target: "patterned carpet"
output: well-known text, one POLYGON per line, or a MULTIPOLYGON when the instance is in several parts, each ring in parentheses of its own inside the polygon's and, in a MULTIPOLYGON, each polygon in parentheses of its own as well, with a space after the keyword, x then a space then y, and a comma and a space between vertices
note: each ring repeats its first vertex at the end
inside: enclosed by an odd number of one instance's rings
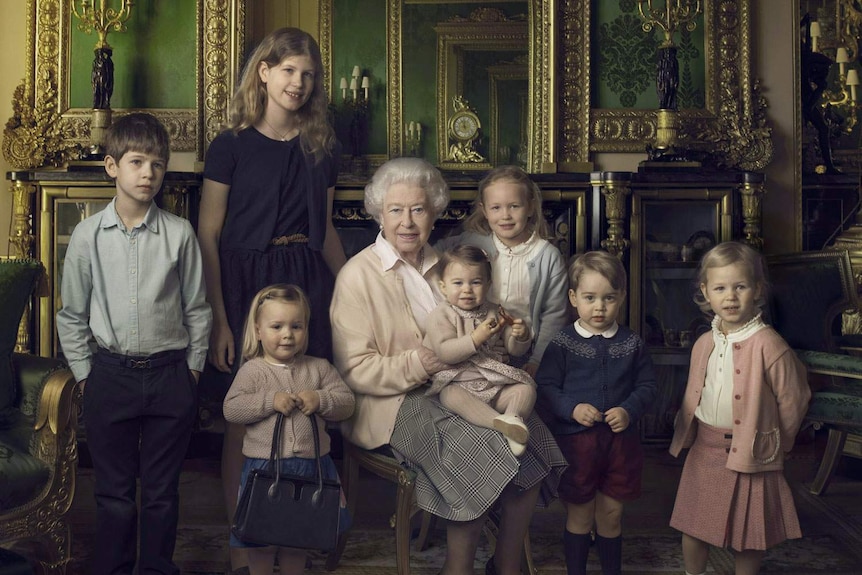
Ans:
MULTIPOLYGON (((856 503, 862 482, 835 482, 826 497, 814 497, 793 475, 810 478, 817 458, 803 452, 791 465, 788 474, 791 478, 804 535, 803 539, 784 543, 768 552, 761 573, 768 575, 848 575, 862 573, 862 522, 859 513, 862 505, 856 503)), ((623 571, 625 575, 682 575, 683 569, 679 534, 667 526, 681 464, 658 449, 647 457, 643 498, 625 509, 623 571)), ((199 575, 222 574, 228 570, 227 532, 221 521, 224 513, 220 498, 217 462, 192 462, 182 478, 181 493, 182 509, 175 558, 183 573, 199 575)), ((356 522, 336 574, 347 575, 396 575, 393 532, 387 527, 394 501, 389 484, 363 475, 361 482, 364 492, 356 522)), ((564 518, 563 507, 557 502, 552 507, 535 512, 531 532, 534 564, 540 575, 565 575, 560 539, 564 518)), ((93 541, 92 476, 90 470, 81 468, 78 479, 78 491, 70 518, 73 531, 73 558, 68 575, 87 575, 90 551, 97 542, 93 541)), ((411 552, 411 572, 417 575, 437 575, 443 560, 446 533, 440 528, 433 535, 428 550, 411 552)), ((733 574, 733 557, 728 551, 713 549, 707 573, 718 575, 733 574)), ((490 551, 484 538, 475 563, 477 574, 481 573, 490 551)), ((313 554, 310 574, 324 574, 325 556, 313 554)), ((597 557, 592 555, 589 564, 589 575, 599 575, 601 571, 597 557)))

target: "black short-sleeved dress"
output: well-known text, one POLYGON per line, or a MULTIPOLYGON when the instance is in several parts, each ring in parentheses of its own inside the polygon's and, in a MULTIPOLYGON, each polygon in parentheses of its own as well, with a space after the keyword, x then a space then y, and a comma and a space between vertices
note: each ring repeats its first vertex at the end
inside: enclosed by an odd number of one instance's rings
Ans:
MULTIPOLYGON (((225 310, 240 355, 243 326, 253 297, 263 287, 276 283, 292 283, 302 288, 308 297, 311 307, 308 354, 332 360, 331 332, 328 311, 335 279, 322 257, 327 217, 327 189, 335 185, 338 171, 339 146, 318 162, 302 151, 299 136, 287 141, 272 140, 251 127, 234 134, 227 130, 216 137, 207 152, 203 177, 230 186, 226 215, 220 239, 221 278, 225 310), (294 242, 284 245, 273 245, 272 239, 298 235, 307 238, 307 242, 294 242)), ((220 384, 222 399, 228 388, 220 384)))

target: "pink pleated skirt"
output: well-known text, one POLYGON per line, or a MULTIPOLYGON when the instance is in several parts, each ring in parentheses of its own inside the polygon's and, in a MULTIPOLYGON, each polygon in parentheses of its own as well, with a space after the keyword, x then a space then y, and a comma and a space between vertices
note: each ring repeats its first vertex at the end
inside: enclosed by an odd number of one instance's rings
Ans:
POLYGON ((712 545, 737 550, 764 550, 788 539, 801 538, 801 531, 791 490, 781 470, 755 473, 740 473, 726 468, 731 429, 721 429, 698 422, 697 437, 687 456, 681 476, 670 524, 675 529, 712 545))

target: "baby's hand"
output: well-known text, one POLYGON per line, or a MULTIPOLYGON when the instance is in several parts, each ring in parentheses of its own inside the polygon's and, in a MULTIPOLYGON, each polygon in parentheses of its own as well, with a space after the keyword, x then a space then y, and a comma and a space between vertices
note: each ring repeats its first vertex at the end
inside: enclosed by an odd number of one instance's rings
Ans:
POLYGON ((573 411, 572 418, 574 420, 578 423, 586 427, 592 427, 597 422, 601 422, 603 418, 602 413, 590 404, 583 403, 576 405, 573 411))
POLYGON ((296 407, 302 411, 306 415, 310 415, 317 412, 320 407, 320 399, 318 393, 312 390, 304 390, 296 394, 296 407))
POLYGON ((512 319, 512 334, 516 339, 520 341, 526 341, 529 337, 529 332, 527 328, 526 324, 523 319, 512 319))
POLYGON ((280 391, 282 392, 276 392, 273 399, 273 407, 276 411, 288 416, 292 410, 297 406, 296 397, 292 393, 280 391))
POLYGON ((607 410, 604 415, 605 421, 611 428, 614 433, 619 433, 627 429, 630 423, 630 417, 627 411, 623 408, 618 406, 607 410))
POLYGON ((493 317, 488 317, 472 331, 471 336, 476 347, 480 346, 486 342, 503 328, 503 324, 493 317))

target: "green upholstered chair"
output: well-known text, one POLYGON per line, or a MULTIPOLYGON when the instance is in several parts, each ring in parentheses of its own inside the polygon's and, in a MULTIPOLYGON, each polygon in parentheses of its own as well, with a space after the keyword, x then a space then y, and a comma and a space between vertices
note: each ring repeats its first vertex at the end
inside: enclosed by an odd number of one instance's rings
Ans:
MULTIPOLYGON (((860 311, 856 285, 848 252, 844 250, 826 250, 769 256, 767 260, 770 288, 770 302, 767 312, 773 325, 795 350, 807 368, 813 393, 806 419, 818 429, 825 428, 829 431, 826 449, 810 491, 818 495, 825 492, 849 438, 854 445, 862 445, 862 411, 862 357, 848 353, 844 346, 849 339, 842 335, 842 313, 860 311)), ((862 452, 847 451, 849 455, 862 456, 862 452)))
POLYGON ((35 290, 45 278, 42 264, 34 260, 0 260, 0 389, 0 546, 15 542, 26 543, 27 550, 31 549, 45 573, 65 573, 70 547, 70 531, 65 517, 74 496, 77 454, 76 435, 75 381, 71 373, 60 360, 14 352, 21 317, 35 290))

